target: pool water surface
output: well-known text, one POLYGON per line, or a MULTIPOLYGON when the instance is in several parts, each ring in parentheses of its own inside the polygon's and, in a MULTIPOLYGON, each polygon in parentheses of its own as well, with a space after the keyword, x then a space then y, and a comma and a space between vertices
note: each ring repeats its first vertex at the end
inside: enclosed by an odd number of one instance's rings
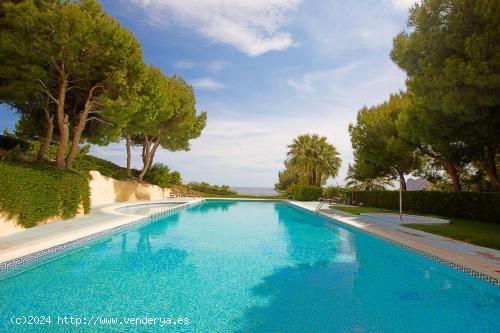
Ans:
POLYGON ((500 320, 500 288, 338 222, 292 206, 283 202, 262 202, 213 200, 189 207, 162 219, 111 237, 0 281, 0 332, 38 331, 57 332, 98 330, 103 331, 259 332, 498 332, 500 320), (70 327, 53 323, 57 315, 81 317, 156 317, 187 318, 188 323, 170 327, 118 325, 78 326, 70 327), (11 323, 12 316, 52 315, 52 325, 19 326, 11 323))

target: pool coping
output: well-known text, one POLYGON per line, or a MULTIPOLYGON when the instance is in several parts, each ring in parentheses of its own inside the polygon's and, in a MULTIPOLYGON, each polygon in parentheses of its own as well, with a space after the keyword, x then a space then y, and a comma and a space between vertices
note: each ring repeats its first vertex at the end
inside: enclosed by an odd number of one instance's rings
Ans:
POLYGON ((446 246, 446 242, 458 244, 462 247, 471 249, 471 251, 483 251, 487 253, 492 253, 495 257, 500 259, 500 251, 450 239, 448 238, 390 223, 380 223, 374 224, 370 223, 356 215, 338 211, 324 210, 317 212, 313 206, 296 201, 290 200, 284 200, 288 203, 294 206, 333 220, 367 233, 413 252, 424 256, 447 266, 498 286, 500 286, 500 265, 492 262, 492 260, 484 260, 480 257, 471 255, 462 251, 458 251, 451 249, 446 246))
MULTIPOLYGON (((124 202, 98 207, 94 207, 94 211, 87 215, 56 223, 33 228, 0 238, 0 279, 12 272, 22 271, 33 266, 77 248, 146 223, 173 213, 186 207, 202 203, 204 201, 260 201, 283 202, 314 213, 317 203, 307 203, 284 199, 228 198, 177 198, 155 201, 133 202, 124 202), (163 204, 179 203, 179 205, 167 207, 165 210, 148 215, 136 215, 119 211, 134 206, 156 206, 163 204)), ((443 246, 445 241, 459 243, 472 248, 491 253, 496 257, 500 258, 500 251, 489 249, 404 227, 381 223, 377 224, 372 224, 356 215, 337 211, 320 210, 320 215, 370 234, 396 245, 400 246, 448 266, 498 286, 500 285, 500 267, 492 263, 459 251, 451 250, 443 246)))

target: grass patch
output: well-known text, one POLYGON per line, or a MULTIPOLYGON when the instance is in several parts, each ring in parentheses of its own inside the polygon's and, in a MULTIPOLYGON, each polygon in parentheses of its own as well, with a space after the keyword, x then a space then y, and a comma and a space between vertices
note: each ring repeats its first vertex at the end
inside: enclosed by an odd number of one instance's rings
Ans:
POLYGON ((337 210, 343 211, 351 214, 358 215, 362 213, 392 213, 396 211, 394 211, 386 209, 373 207, 359 206, 335 206, 334 209, 337 210))
MULTIPOLYGON (((406 224, 403 226, 439 235, 461 241, 477 245, 500 250, 500 224, 483 222, 479 221, 445 217, 416 212, 403 212, 406 214, 410 214, 428 216, 432 216, 445 219, 450 220, 450 224, 446 225, 432 225, 410 224, 406 224)), ((357 215, 361 213, 398 213, 398 211, 372 207, 362 206, 336 206, 335 209, 357 215)))
POLYGON ((462 241, 486 247, 500 250, 500 225, 496 224, 471 220, 452 218, 449 225, 429 225, 409 224, 405 224, 406 227, 412 228, 462 241))

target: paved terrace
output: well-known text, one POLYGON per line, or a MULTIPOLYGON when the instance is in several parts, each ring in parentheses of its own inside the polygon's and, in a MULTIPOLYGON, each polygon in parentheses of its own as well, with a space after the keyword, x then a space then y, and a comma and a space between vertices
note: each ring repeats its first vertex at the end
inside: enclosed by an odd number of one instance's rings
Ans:
MULTIPOLYGON (((390 240, 427 253, 461 266, 466 267, 496 279, 500 282, 500 251, 462 242, 402 226, 390 220, 385 221, 379 216, 375 218, 368 216, 359 216, 333 209, 321 209, 320 214, 331 218, 390 240)), ((315 211, 318 206, 318 202, 307 202, 289 201, 290 203, 311 211, 315 211)))

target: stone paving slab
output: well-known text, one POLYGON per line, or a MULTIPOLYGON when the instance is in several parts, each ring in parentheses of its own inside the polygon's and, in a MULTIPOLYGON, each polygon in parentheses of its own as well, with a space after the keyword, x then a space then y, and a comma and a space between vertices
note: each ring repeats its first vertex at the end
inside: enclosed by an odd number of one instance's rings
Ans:
POLYGON ((361 213, 359 217, 363 220, 368 219, 372 220, 374 219, 379 221, 388 223, 393 224, 421 224, 430 225, 449 224, 449 220, 427 216, 413 215, 403 214, 401 220, 399 214, 391 213, 361 213))

